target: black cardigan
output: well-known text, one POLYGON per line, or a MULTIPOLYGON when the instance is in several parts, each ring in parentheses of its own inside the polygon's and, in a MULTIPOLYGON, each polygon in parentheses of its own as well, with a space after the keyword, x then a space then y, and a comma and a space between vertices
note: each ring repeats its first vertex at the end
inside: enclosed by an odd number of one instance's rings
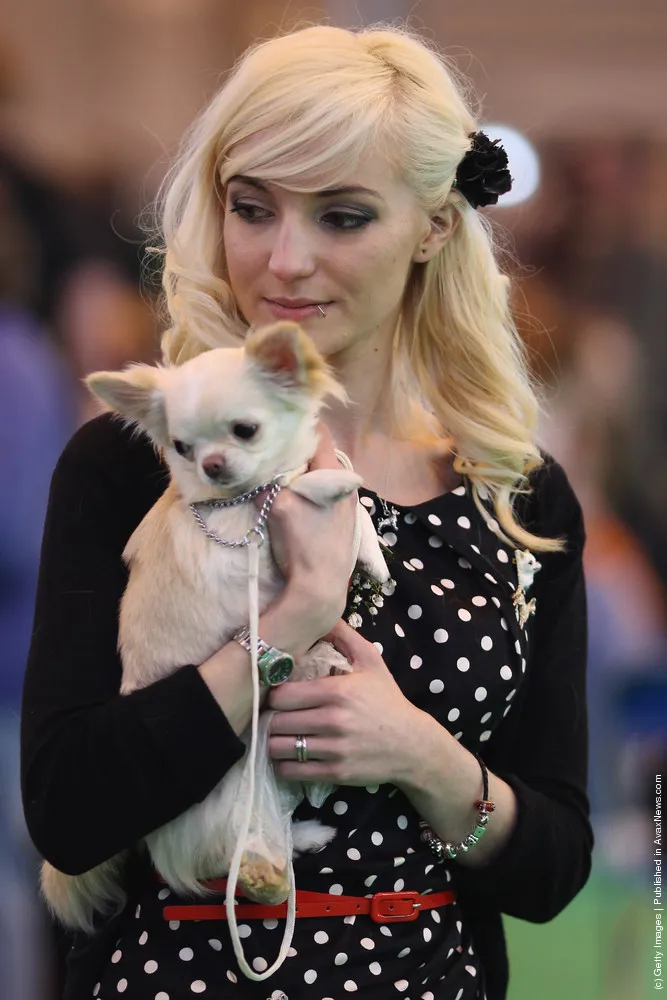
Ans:
MULTIPOLYGON (((117 613, 127 576, 120 557, 129 536, 166 487, 167 471, 149 442, 106 414, 83 425, 67 446, 54 473, 44 536, 33 636, 24 688, 22 726, 22 789, 28 830, 40 854, 66 874, 79 874, 113 856, 204 798, 245 750, 194 665, 127 696, 119 696, 121 666, 117 650, 117 613)), ((550 556, 531 589, 539 610, 531 626, 530 665, 511 712, 490 739, 483 754, 489 769, 513 787, 518 803, 518 822, 508 844, 486 867, 474 869, 456 864, 460 901, 486 972, 488 1000, 505 1000, 509 968, 501 913, 542 924, 559 914, 585 884, 590 871, 593 840, 587 795, 586 601, 582 562, 584 531, 580 506, 561 467, 547 455, 544 466, 532 475, 533 492, 516 500, 521 522, 539 535, 566 537, 566 552, 550 556)), ((111 949, 114 922, 88 941, 78 934, 68 995, 84 995, 111 949)))

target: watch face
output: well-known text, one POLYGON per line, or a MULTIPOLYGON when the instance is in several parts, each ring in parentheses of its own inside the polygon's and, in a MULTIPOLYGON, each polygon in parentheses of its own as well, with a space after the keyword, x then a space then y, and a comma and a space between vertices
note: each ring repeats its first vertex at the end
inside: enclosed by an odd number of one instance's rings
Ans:
POLYGON ((284 682, 290 675, 292 671, 294 663, 293 658, 290 654, 279 651, 273 653, 266 653, 261 659, 261 667, 262 673, 268 684, 274 686, 284 682))

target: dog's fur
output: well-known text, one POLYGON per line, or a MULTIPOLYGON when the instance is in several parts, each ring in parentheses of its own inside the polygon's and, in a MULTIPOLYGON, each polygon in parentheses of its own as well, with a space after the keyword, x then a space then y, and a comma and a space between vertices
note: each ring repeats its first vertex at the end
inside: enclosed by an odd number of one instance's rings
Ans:
MULTIPOLYGON (((126 695, 165 676, 187 663, 203 663, 248 621, 247 549, 220 546, 206 537, 187 506, 192 502, 238 495, 291 469, 289 488, 320 505, 328 505, 355 491, 362 479, 346 469, 303 472, 317 447, 317 419, 327 393, 345 401, 346 394, 301 328, 292 323, 278 323, 248 336, 243 348, 211 350, 175 369, 137 365, 121 373, 101 372, 87 378, 90 389, 120 415, 149 435, 163 454, 171 472, 171 484, 132 534, 122 555, 130 570, 119 618, 119 646, 123 667, 121 693, 126 695), (259 428, 251 440, 241 440, 232 432, 241 423, 259 428), (219 462, 224 480, 212 480, 203 467, 204 462, 219 462), (190 445, 192 452, 185 458, 174 447, 174 441, 190 445)), ((199 880, 227 874, 234 847, 224 835, 238 792, 247 754, 231 768, 206 799, 143 839, 157 870, 174 890, 205 894, 199 880)), ((127 851, 78 876, 62 874, 45 861, 42 870, 42 890, 51 910, 64 925, 92 931, 95 911, 104 915, 120 910, 127 900, 122 885, 127 851)), ((369 575, 384 583, 389 576, 369 514, 357 503, 357 523, 361 538, 356 561, 369 575)), ((207 526, 223 538, 240 538, 256 522, 257 510, 251 502, 229 508, 208 510, 207 526)), ((306 679, 352 669, 330 644, 320 642, 296 664, 291 679, 306 679)), ((259 549, 259 608, 261 613, 285 585, 267 544, 259 549)), ((336 833, 316 821, 291 824, 295 853, 322 848, 336 833)), ((319 806, 333 786, 310 786, 305 789, 312 803, 319 806)), ((286 799, 296 804, 303 798, 303 786, 284 782, 286 799)), ((260 716, 260 739, 268 740, 267 711, 260 716)), ((249 742, 249 727, 241 737, 249 742)))

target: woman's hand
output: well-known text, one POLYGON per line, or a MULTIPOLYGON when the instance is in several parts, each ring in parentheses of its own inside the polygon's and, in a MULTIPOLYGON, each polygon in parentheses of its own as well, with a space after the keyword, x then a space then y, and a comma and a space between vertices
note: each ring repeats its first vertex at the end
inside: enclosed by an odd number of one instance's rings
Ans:
POLYGON ((277 710, 271 724, 269 750, 277 775, 289 780, 330 782, 342 785, 363 786, 367 784, 398 783, 404 778, 411 762, 409 752, 424 714, 403 695, 377 648, 340 619, 327 638, 347 659, 353 668, 353 673, 320 679, 285 683, 270 691, 266 707, 277 710), (309 761, 296 761, 295 739, 300 734, 307 737, 309 761))
MULTIPOLYGON (((292 598, 303 610, 304 622, 313 626, 313 643, 331 629, 344 611, 351 572, 352 548, 357 498, 356 492, 327 508, 322 508, 285 488, 276 497, 268 521, 273 555, 286 580, 292 598)), ((340 468, 329 429, 321 421, 317 427, 320 438, 317 450, 309 465, 309 470, 340 468)), ((255 502, 260 507, 264 498, 262 494, 255 502)))

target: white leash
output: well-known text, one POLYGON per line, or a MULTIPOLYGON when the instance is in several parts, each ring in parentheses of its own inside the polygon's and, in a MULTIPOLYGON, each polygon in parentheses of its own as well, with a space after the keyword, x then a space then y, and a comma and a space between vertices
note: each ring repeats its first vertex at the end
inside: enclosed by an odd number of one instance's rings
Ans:
MULTIPOLYGON (((235 897, 241 861, 245 847, 252 812, 255 790, 255 770, 259 708, 258 656, 257 651, 259 610, 258 591, 259 553, 260 539, 255 533, 248 541, 249 570, 248 577, 249 621, 253 695, 250 749, 244 773, 249 785, 246 810, 228 875, 225 901, 226 911, 234 951, 240 968, 246 977, 255 981, 264 981, 281 967, 287 956, 293 939, 296 915, 296 889, 292 855, 291 826, 287 846, 287 859, 289 879, 289 889, 287 903, 287 920, 278 957, 272 966, 262 973, 257 973, 248 966, 238 932, 235 910, 235 897)), ((352 570, 356 564, 361 538, 361 512, 357 501, 353 541, 353 555, 352 570)), ((336 450, 336 457, 346 469, 353 471, 349 458, 342 451, 336 450)))

